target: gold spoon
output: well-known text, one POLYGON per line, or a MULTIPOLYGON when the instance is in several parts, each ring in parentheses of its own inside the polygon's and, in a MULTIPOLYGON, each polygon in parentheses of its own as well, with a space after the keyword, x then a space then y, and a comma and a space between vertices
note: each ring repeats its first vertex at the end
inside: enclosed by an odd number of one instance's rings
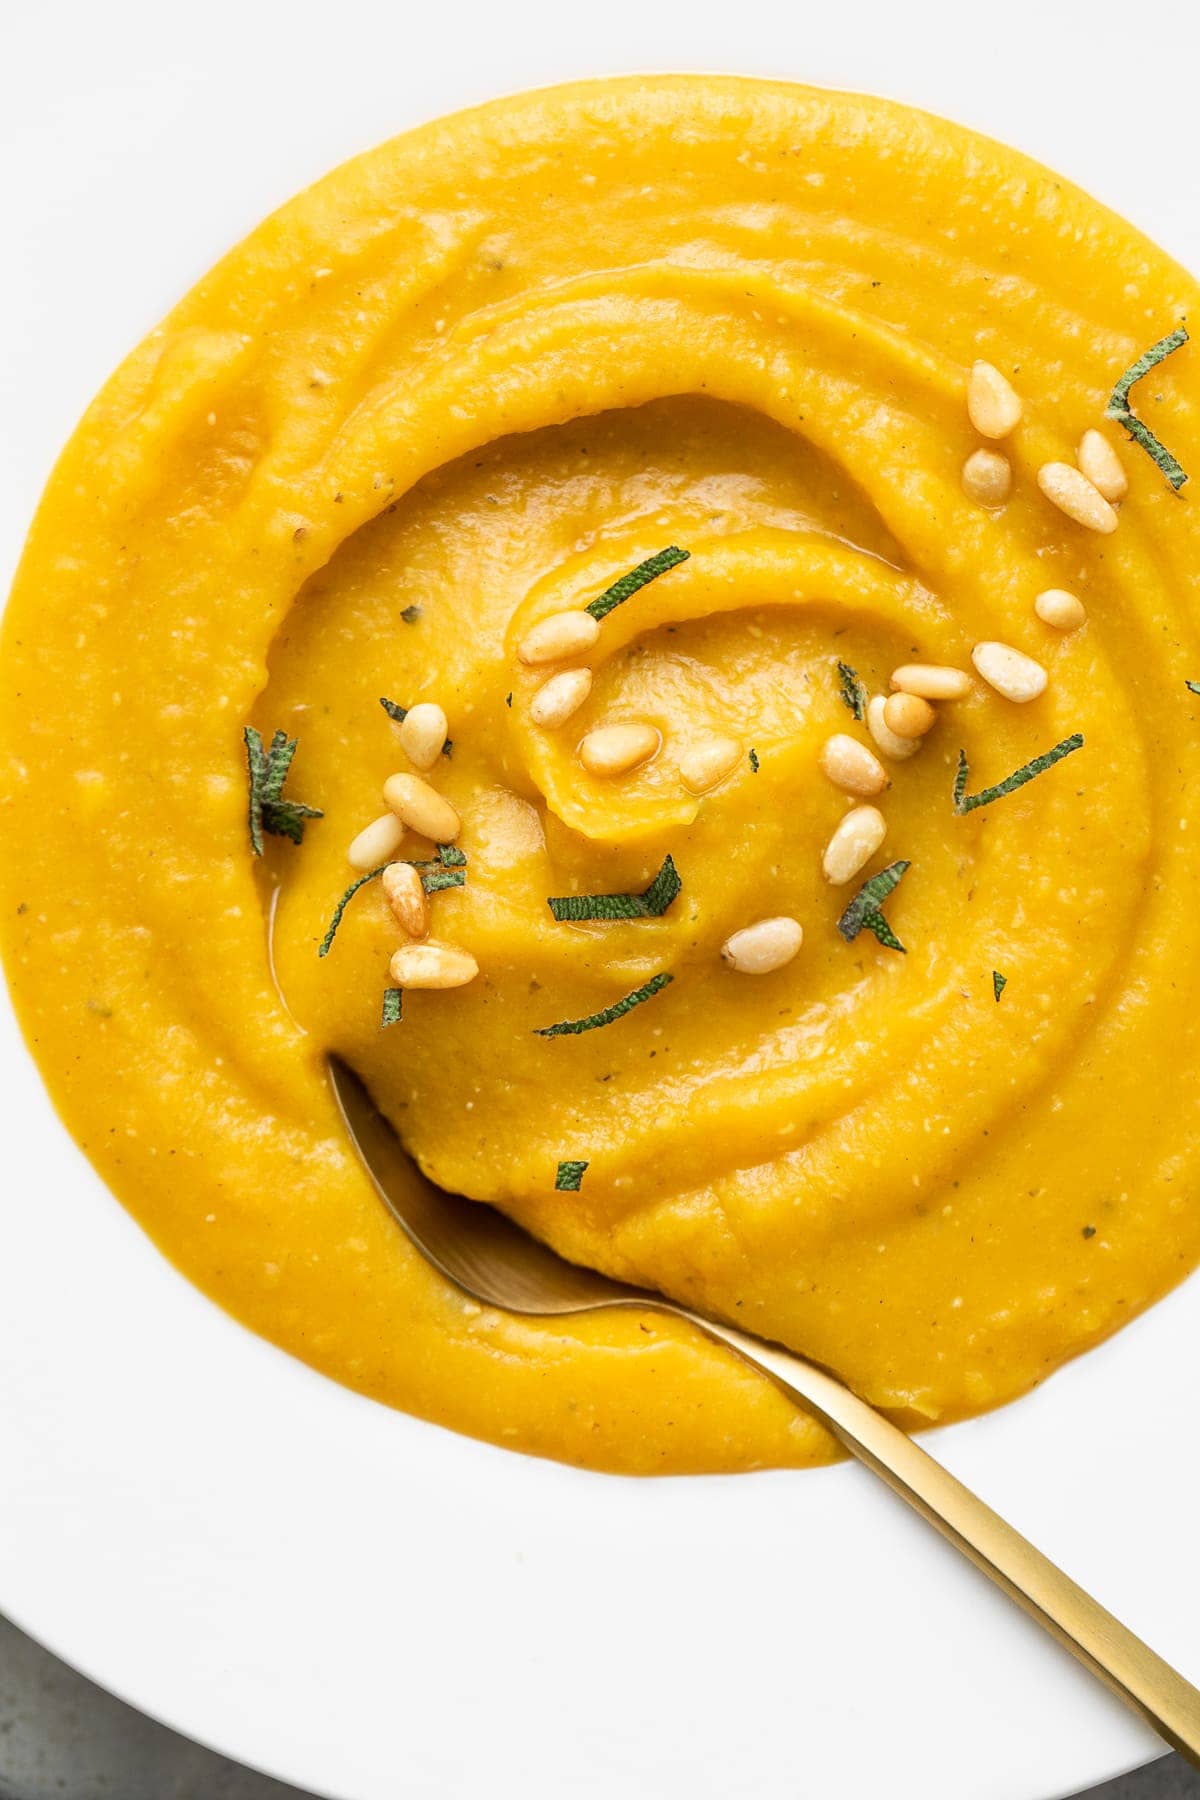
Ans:
POLYGON ((619 1305, 666 1311, 728 1346, 821 1420, 851 1454, 869 1467, 1191 1762, 1200 1768, 1200 1693, 904 1433, 828 1373, 794 1354, 691 1311, 661 1295, 615 1282, 587 1268, 569 1263, 493 1208, 441 1190, 424 1178, 354 1072, 337 1057, 329 1058, 330 1078, 348 1131, 381 1197, 412 1242, 441 1273, 478 1301, 518 1314, 555 1316, 619 1305))

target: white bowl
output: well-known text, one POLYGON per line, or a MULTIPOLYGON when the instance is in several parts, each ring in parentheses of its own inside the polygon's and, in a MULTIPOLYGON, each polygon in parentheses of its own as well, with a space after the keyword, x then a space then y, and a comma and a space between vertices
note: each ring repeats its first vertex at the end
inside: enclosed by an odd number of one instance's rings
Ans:
MULTIPOLYGON (((330 1384, 242 1330, 177 1277, 107 1193, 60 1129, 9 1015, 0 1020, 5 1179, 0 1219, 0 1607, 52 1649, 134 1704, 235 1757, 343 1800, 521 1794, 527 1800, 727 1800, 886 1793, 890 1800, 1048 1800, 1155 1755, 1156 1740, 862 1470, 644 1482, 594 1476, 498 1451, 395 1414, 330 1384)), ((1138 77, 1139 22, 1114 4, 1061 8, 1013 0, 986 18, 954 3, 788 9, 747 0, 722 9, 609 0, 599 9, 521 2, 413 10, 369 0, 351 9, 211 0, 202 10, 114 0, 65 20, 53 9, 25 9, 8 31, 6 279, 0 288, 4 432, 0 552, 14 559, 52 455, 109 367, 219 252, 275 203, 352 151, 449 107, 545 80, 647 67, 768 73, 886 92, 992 131, 1078 178, 1186 260, 1200 263, 1200 218, 1191 179, 1195 27, 1146 48, 1151 73, 1138 77)), ((1003 1412, 931 1437, 931 1449, 1194 1679, 1200 1676, 1195 1534, 1200 1290, 1193 1281, 1111 1342, 1003 1412)))

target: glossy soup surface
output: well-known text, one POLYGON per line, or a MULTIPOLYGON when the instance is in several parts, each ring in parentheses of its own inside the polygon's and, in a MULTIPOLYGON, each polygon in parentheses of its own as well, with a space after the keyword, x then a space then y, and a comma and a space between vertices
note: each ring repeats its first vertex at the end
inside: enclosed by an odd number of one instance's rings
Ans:
MULTIPOLYGON (((241 1320, 331 1376, 387 1403, 499 1442, 604 1469, 688 1471, 823 1461, 831 1445, 767 1384, 684 1326, 652 1313, 527 1323, 468 1304, 422 1264, 381 1208, 342 1135, 322 1070, 330 1046, 358 1065, 422 1166, 439 1182, 508 1211, 570 1256, 676 1296, 816 1356, 910 1426, 1010 1400, 1162 1294, 1198 1261, 1200 714, 1194 482, 1179 493, 1103 410, 1120 372, 1197 306, 1194 282, 1118 218, 1023 157, 932 118, 875 100, 737 80, 656 77, 538 92, 429 126, 364 155, 289 204, 209 274, 122 367, 87 413, 47 489, 7 613, 0 656, 0 890, 5 966, 30 1043, 70 1131, 169 1258, 241 1320), (316 950, 351 871, 345 851, 406 759, 378 697, 444 706, 454 746, 428 777, 461 813, 467 882, 430 897, 433 935, 471 952, 480 974, 456 990, 407 992, 400 1024, 379 1025, 399 930, 377 880, 356 895, 327 957, 316 950), (831 733, 872 741, 839 696, 839 659, 876 695, 915 658, 967 668, 979 640, 1011 643, 1048 671, 1045 695, 1016 705, 975 677, 877 799, 888 837, 860 878, 830 886, 821 853, 850 802, 817 766, 831 733), (565 726, 537 728, 529 704, 550 671, 522 665, 516 647, 541 617, 587 601, 667 544, 691 553, 603 620, 588 700, 565 726), (986 358, 1022 395, 1008 502, 989 509, 964 493, 968 370, 986 358), (285 793, 324 810, 298 845, 270 835, 262 862, 249 853, 243 726, 299 739, 285 793), (1103 429, 1130 479, 1115 533, 1076 525, 1038 491, 1039 467, 1072 460, 1086 428, 1103 429), (559 924, 547 897, 643 890, 669 852, 683 889, 659 918, 559 924), (804 926, 801 951, 774 974, 738 974, 719 955, 732 931, 777 914, 804 926), (584 771, 579 739, 613 720, 649 723, 662 739, 653 759, 615 779, 584 771), (835 927, 858 882, 898 858, 911 865, 884 910, 905 951, 835 927), (951 799, 960 748, 976 793, 1077 731, 1085 745, 1015 793, 959 817, 951 799), (736 740, 733 769, 706 795, 683 784, 679 760, 715 734, 736 740), (536 1029, 599 1011, 664 971, 673 982, 610 1026, 552 1038, 536 1029), (1087 623, 1055 631, 1032 608, 1048 587, 1078 594, 1087 623), (588 1162, 579 1192, 555 1190, 559 1161, 588 1162)), ((1153 370, 1132 399, 1186 468, 1200 470, 1195 351, 1185 346, 1153 370)))

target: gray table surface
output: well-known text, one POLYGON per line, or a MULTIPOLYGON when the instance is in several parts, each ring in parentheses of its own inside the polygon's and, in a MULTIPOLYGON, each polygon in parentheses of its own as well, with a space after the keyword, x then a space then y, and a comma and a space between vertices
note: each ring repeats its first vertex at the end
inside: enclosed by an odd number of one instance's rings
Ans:
MULTIPOLYGON (((299 1790, 248 1771, 154 1723, 75 1673, 0 1617, 0 1800, 311 1800, 299 1790)), ((1200 1777, 1172 1755, 1134 1774, 1090 1791, 1088 1800, 1200 1800, 1200 1777)))

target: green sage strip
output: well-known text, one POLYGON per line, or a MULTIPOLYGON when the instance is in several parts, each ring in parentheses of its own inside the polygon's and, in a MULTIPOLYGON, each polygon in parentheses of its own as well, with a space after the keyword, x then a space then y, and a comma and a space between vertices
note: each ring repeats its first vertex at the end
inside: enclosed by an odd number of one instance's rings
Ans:
POLYGON ((1191 680, 1185 680, 1185 687, 1195 695, 1200 695, 1200 682, 1196 682, 1191 680))
POLYGON ((598 1012, 579 1019, 559 1022, 544 1028, 538 1028, 534 1034, 546 1037, 578 1034, 613 1023, 648 1000, 672 982, 674 978, 669 972, 659 972, 639 988, 598 1012))
POLYGON ((436 860, 414 863, 422 872, 422 885, 425 893, 429 894, 447 889, 465 886, 467 859, 465 853, 455 845, 444 844, 438 846, 436 860))
POLYGON ((598 622, 643 586, 689 558, 691 553, 676 546, 668 546, 645 560, 621 577, 590 603, 586 609, 598 622))
POLYGON ((995 1003, 999 1003, 1002 994, 1007 984, 1008 977, 996 970, 992 970, 992 982, 995 1003))
POLYGON ((343 916, 349 903, 361 888, 381 876, 388 863, 379 865, 365 873, 353 882, 342 895, 335 908, 328 928, 318 950, 318 955, 323 958, 327 955, 332 945, 343 916))
POLYGON ((661 867, 647 888, 640 894, 624 893, 551 897, 547 903, 556 921, 563 922, 594 920, 627 920, 661 916, 681 892, 682 883, 671 856, 667 854, 661 867))
POLYGON ((263 832, 283 836, 297 844, 302 843, 306 820, 324 816, 320 810, 296 801, 282 799, 282 790, 297 748, 297 740, 288 738, 283 730, 275 731, 269 750, 265 750, 260 733, 254 727, 246 726, 243 735, 246 748, 249 780, 248 816, 249 834, 254 855, 262 856, 264 852, 263 832))
POLYGON ((857 721, 863 721, 866 714, 866 699, 864 686, 854 669, 846 663, 840 660, 836 664, 838 673, 840 697, 857 721))
POLYGON ((883 946, 905 953, 905 948, 896 936, 880 909, 882 904, 895 889, 912 864, 906 860, 898 860, 872 877, 856 892, 837 923, 837 928, 847 942, 852 942, 863 928, 871 931, 883 946))
POLYGON ((953 791, 954 811, 960 815, 989 804, 1017 790, 1031 781, 1068 755, 1082 747, 1084 740, 1082 733, 1074 733, 1046 752, 1036 757, 1000 782, 976 795, 968 796, 965 791, 969 775, 969 765, 964 751, 960 750, 953 791))
POLYGON ((881 945, 903 954, 907 953, 906 948, 897 936, 882 911, 876 908, 870 908, 864 915, 862 923, 863 928, 872 932, 881 945))
POLYGON ((402 1015, 403 990, 397 987, 389 987, 384 992, 382 1006, 381 1027, 385 1028, 401 1021, 402 1015))
POLYGON ((586 1160, 563 1160, 557 1166, 555 1190, 565 1192, 575 1192, 580 1190, 582 1178, 589 1165, 586 1160))
MULTIPOLYGON (((454 845, 438 846, 437 860, 411 862, 411 866, 420 870, 423 889, 428 894, 448 888, 465 886, 466 876, 466 858, 464 853, 454 845)), ((361 888, 382 875, 389 863, 383 863, 362 875, 351 884, 337 903, 327 931, 318 951, 320 957, 326 956, 332 945, 343 916, 350 901, 361 888)))
POLYGON ((466 878, 465 871, 459 868, 449 869, 431 867, 423 870, 422 877, 422 886, 426 895, 445 890, 464 887, 466 878))
POLYGON ((1125 372, 1115 386, 1104 416, 1116 421, 1150 456, 1176 491, 1188 480, 1188 475, 1175 457, 1131 409, 1129 395, 1133 386, 1167 357, 1190 340, 1186 327, 1181 324, 1142 354, 1125 372))

